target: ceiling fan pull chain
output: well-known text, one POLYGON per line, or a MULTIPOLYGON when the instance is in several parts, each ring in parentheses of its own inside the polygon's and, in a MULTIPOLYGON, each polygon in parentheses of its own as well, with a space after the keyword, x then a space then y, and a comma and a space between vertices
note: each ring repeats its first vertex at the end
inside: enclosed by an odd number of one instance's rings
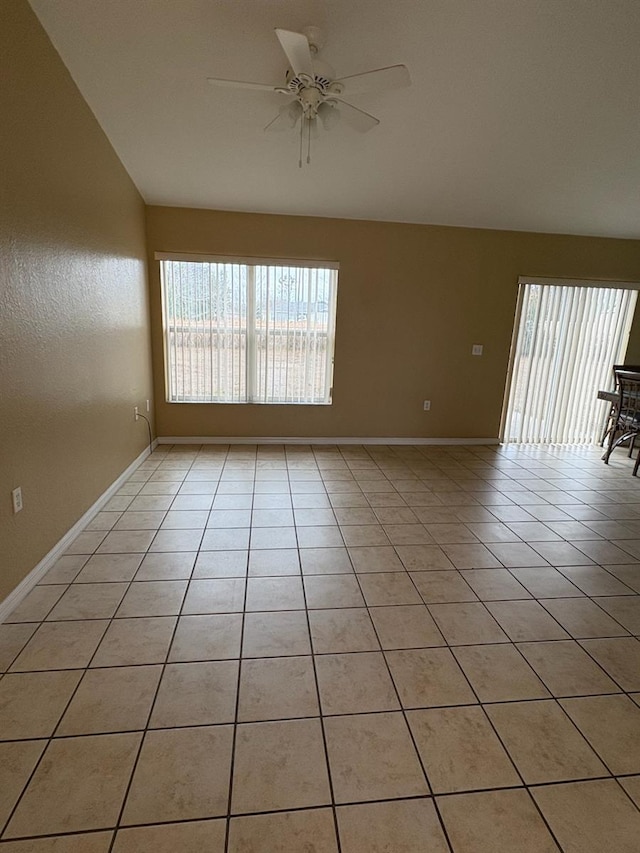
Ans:
POLYGON ((310 155, 311 147, 311 120, 308 123, 308 131, 307 152, 307 156, 306 161, 309 165, 311 161, 310 155))
POLYGON ((302 168, 302 164, 303 142, 303 137, 305 120, 304 115, 301 117, 300 130, 300 139, 299 162, 299 168, 302 168))

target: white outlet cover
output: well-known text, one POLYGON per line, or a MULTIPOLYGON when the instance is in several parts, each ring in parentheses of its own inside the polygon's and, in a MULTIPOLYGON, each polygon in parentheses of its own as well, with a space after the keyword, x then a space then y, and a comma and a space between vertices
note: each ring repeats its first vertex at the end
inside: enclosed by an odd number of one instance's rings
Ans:
POLYGON ((483 345, 479 344, 476 344, 472 345, 472 355, 477 356, 481 356, 483 353, 483 345))
POLYGON ((21 511, 23 507, 23 501, 21 487, 17 487, 11 492, 12 498, 13 510, 14 514, 15 514, 21 511))
POLYGON ((425 400, 423 404, 423 410, 425 411, 429 411, 431 407, 431 401, 429 400, 425 400))

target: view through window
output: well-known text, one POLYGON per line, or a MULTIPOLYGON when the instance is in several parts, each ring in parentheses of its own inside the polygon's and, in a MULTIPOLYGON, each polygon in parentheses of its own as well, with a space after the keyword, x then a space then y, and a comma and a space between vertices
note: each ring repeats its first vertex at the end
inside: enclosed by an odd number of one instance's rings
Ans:
POLYGON ((337 285, 337 264, 310 265, 297 261, 281 261, 183 258, 157 255, 161 262, 167 398, 169 402, 222 403, 331 404, 337 285))

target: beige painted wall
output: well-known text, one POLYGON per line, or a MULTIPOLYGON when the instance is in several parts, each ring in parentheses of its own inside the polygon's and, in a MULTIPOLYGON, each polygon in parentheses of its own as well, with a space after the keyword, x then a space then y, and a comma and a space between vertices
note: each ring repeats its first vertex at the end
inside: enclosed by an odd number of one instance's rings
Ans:
MULTIPOLYGON (((297 436, 494 437, 498 435, 519 275, 640 281, 640 241, 631 241, 374 222, 290 217, 149 206, 147 210, 147 240, 149 249, 157 431, 162 436, 297 436), (332 407, 167 404, 164 391, 159 266, 152 255, 158 251, 333 260, 340 261, 333 401, 332 407), (485 345, 482 358, 470 356, 473 342, 485 345), (422 411, 423 399, 432 399, 432 411, 422 411)), ((634 347, 640 351, 640 332, 634 329, 634 347)))
POLYGON ((144 207, 140 197, 25 0, 0 2, 0 114, 3 127, 0 142, 0 601, 31 570, 147 444, 145 423, 133 421, 133 407, 152 395, 145 266, 144 207), (13 516, 9 492, 19 484, 23 488, 24 510, 13 516))

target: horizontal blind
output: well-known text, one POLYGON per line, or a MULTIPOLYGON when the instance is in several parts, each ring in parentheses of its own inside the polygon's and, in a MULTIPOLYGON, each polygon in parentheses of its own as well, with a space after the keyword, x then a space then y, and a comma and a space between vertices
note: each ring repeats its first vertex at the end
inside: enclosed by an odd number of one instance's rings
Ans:
POLYGON ((167 392, 169 402, 189 402, 315 404, 330 404, 334 345, 337 272, 334 265, 322 267, 276 263, 232 263, 228 261, 162 259, 161 263, 167 392))
POLYGON ((626 289, 523 284, 522 305, 505 426, 505 441, 531 443, 592 443, 600 436, 606 412, 602 402, 597 400, 597 391, 612 385, 611 366, 623 360, 636 303, 637 291, 626 289))

